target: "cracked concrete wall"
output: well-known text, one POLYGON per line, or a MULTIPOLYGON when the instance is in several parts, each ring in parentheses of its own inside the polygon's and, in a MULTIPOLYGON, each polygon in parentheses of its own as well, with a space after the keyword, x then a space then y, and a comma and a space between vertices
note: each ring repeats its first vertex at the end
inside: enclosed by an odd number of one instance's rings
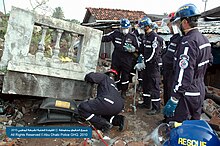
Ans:
POLYGON ((5 46, 2 58, 0 64, 1 70, 6 71, 6 72, 3 84, 3 93, 14 94, 29 95, 45 97, 64 98, 70 98, 85 99, 85 97, 90 97, 90 92, 91 86, 87 85, 83 82, 85 74, 96 71, 100 47, 101 45, 102 31, 61 20, 46 16, 39 15, 19 8, 13 7, 10 16, 5 41, 5 46), (64 63, 58 59, 44 57, 43 53, 38 53, 34 55, 30 54, 29 51, 34 25, 42 26, 46 26, 53 29, 57 29, 77 34, 82 36, 79 62, 68 62, 64 63))

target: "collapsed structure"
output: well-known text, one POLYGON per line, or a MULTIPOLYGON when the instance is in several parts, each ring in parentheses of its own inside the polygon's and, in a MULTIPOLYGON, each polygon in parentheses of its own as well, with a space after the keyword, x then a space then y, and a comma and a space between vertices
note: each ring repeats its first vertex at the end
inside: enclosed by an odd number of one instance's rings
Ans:
POLYGON ((14 94, 44 97, 83 100, 89 98, 91 93, 91 86, 83 81, 85 74, 92 71, 96 71, 97 64, 99 55, 99 51, 101 43, 102 31, 61 20, 33 13, 19 8, 13 7, 11 11, 6 35, 5 36, 5 41, 3 55, 0 62, 1 72, 3 72, 4 80, 3 82, 2 93, 7 94, 14 94))

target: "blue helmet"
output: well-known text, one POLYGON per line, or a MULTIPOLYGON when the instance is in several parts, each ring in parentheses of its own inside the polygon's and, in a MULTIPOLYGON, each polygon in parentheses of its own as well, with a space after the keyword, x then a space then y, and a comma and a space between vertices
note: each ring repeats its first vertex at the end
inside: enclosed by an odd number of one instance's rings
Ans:
POLYGON ((170 136, 169 140, 165 142, 163 146, 174 146, 191 145, 210 146, 215 146, 220 145, 220 140, 219 140, 217 135, 212 129, 206 121, 202 120, 186 120, 184 121, 183 121, 182 125, 178 127, 171 130, 170 132, 170 136))
POLYGON ((151 26, 152 24, 152 22, 150 18, 146 16, 142 18, 139 23, 139 27, 142 28, 147 26, 151 26))
POLYGON ((186 4, 180 7, 177 11, 175 15, 175 18, 178 19, 187 18, 196 16, 200 16, 201 15, 199 11, 195 5, 190 3, 191 4, 186 4))
POLYGON ((158 29, 158 26, 156 22, 152 22, 152 28, 153 30, 158 29))
POLYGON ((121 28, 129 28, 131 25, 130 21, 127 19, 123 18, 120 20, 120 24, 121 28))

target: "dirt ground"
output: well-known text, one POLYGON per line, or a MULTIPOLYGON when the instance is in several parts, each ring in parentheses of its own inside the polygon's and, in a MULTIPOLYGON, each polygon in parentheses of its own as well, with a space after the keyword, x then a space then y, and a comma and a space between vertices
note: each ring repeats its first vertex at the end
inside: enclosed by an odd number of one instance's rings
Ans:
MULTIPOLYGON (((134 145, 139 146, 144 145, 142 142, 144 138, 148 135, 160 124, 162 119, 163 119, 163 115, 162 114, 150 116, 146 114, 146 109, 141 109, 137 108, 136 115, 133 111, 131 105, 133 103, 133 99, 134 91, 132 86, 127 94, 127 98, 125 102, 125 110, 121 114, 125 115, 128 121, 128 126, 126 130, 122 132, 118 132, 118 127, 113 127, 110 132, 107 136, 114 140, 115 141, 121 141, 130 145, 134 145)), ((38 108, 43 99, 39 98, 29 99, 19 98, 15 100, 20 107, 27 107, 25 108, 26 110, 24 115, 22 118, 19 123, 21 123, 26 126, 79 126, 79 124, 77 123, 50 123, 42 125, 37 124, 38 117, 42 114, 42 110, 38 108)), ((86 141, 82 138, 75 139, 67 138, 66 139, 60 138, 52 139, 44 138, 38 139, 32 138, 30 139, 13 139, 5 145, 24 146, 38 146, 42 145, 47 146, 72 146, 85 145, 84 141, 86 141)), ((102 144, 101 140, 99 144, 92 144, 95 145, 103 145, 103 142, 102 144)), ((116 144, 114 144, 120 146, 120 143, 116 144)), ((141 94, 137 94, 138 97, 141 94)), ((4 145, 3 142, 2 145, 4 145)))

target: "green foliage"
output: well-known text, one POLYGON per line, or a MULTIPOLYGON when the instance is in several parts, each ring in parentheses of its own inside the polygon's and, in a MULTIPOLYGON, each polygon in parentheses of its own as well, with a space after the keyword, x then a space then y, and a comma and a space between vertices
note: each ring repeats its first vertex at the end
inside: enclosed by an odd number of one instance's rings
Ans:
POLYGON ((9 16, 7 14, 6 16, 2 16, 0 19, 0 38, 3 38, 4 40, 4 35, 5 35, 7 30, 8 20, 9 16))
POLYGON ((64 13, 61 7, 56 7, 52 15, 52 17, 59 19, 63 19, 62 20, 66 17, 64 17, 64 13))
POLYGON ((79 21, 75 19, 65 19, 65 20, 73 23, 80 24, 80 21, 79 21))

